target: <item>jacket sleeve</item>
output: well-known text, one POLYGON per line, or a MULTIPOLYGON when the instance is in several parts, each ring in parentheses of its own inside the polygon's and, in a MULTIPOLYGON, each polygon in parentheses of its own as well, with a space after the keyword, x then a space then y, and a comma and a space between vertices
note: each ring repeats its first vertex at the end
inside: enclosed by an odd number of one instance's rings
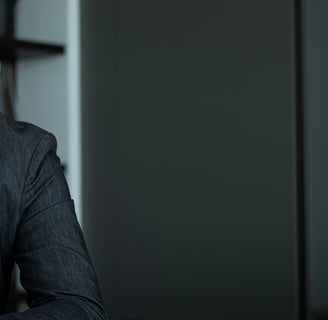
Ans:
POLYGON ((49 320, 56 319, 60 320, 91 319, 102 320, 107 319, 103 307, 94 270, 90 260, 81 230, 77 221, 73 203, 61 167, 60 162, 56 154, 56 141, 53 135, 45 132, 34 151, 25 180, 21 203, 21 216, 17 227, 14 257, 20 269, 21 282, 27 293, 27 302, 30 309, 20 313, 13 313, 0 316, 0 320, 49 320))

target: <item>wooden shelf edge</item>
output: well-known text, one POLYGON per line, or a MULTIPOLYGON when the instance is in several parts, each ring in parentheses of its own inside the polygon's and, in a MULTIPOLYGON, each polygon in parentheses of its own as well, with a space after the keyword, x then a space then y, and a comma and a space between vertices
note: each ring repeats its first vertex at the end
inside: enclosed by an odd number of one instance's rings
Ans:
POLYGON ((28 58, 35 57, 48 54, 60 54, 64 53, 65 48, 62 44, 43 42, 31 41, 13 38, 0 37, 0 61, 14 61, 18 59, 28 58))

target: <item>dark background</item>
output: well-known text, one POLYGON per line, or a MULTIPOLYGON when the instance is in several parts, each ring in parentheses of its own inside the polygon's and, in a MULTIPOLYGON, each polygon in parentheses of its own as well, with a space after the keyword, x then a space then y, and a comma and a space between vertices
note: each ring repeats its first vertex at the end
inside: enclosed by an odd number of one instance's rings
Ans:
POLYGON ((308 311, 320 307, 328 307, 327 246, 326 160, 328 155, 326 140, 327 98, 326 94, 327 74, 327 1, 302 1, 302 16, 297 16, 296 1, 286 0, 267 1, 259 0, 244 1, 120 0, 88 1, 81 1, 82 67, 83 187, 84 227, 89 246, 97 271, 106 307, 113 319, 253 319, 296 320, 302 318, 299 294, 306 295, 308 311), (306 292, 300 291, 299 238, 298 229, 300 218, 298 193, 299 187, 297 148, 297 111, 304 106, 304 161, 306 220, 306 247, 300 249, 306 255, 306 292), (302 50, 297 45, 296 18, 301 18, 302 50), (301 69, 296 57, 303 59, 301 69))

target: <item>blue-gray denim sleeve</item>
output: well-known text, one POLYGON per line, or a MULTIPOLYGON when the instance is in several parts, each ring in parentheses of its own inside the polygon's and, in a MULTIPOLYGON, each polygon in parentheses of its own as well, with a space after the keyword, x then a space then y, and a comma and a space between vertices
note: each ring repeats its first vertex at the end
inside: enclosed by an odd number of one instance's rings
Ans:
POLYGON ((28 295, 28 304, 30 309, 21 313, 13 313, 0 316, 0 320, 10 320, 14 319, 21 320, 50 320, 54 319, 63 320, 106 319, 94 270, 90 260, 80 227, 77 221, 74 207, 60 163, 56 153, 56 140, 51 134, 45 133, 34 151, 25 180, 24 190, 21 201, 21 215, 17 230, 14 255, 21 272, 21 282, 28 295))

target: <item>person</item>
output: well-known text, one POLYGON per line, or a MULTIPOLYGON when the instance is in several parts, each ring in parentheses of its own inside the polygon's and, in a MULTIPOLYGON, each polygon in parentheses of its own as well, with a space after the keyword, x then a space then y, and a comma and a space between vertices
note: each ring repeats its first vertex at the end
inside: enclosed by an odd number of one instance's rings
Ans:
POLYGON ((57 144, 54 136, 46 131, 30 124, 11 120, 0 112, 0 320, 42 320, 61 319, 78 320, 91 319, 101 320, 108 319, 103 307, 94 269, 90 260, 83 236, 77 220, 74 207, 61 166, 60 161, 56 153, 57 144), (26 290, 29 309, 22 312, 6 313, 6 302, 10 285, 11 273, 15 261, 20 269, 21 283, 26 290))

